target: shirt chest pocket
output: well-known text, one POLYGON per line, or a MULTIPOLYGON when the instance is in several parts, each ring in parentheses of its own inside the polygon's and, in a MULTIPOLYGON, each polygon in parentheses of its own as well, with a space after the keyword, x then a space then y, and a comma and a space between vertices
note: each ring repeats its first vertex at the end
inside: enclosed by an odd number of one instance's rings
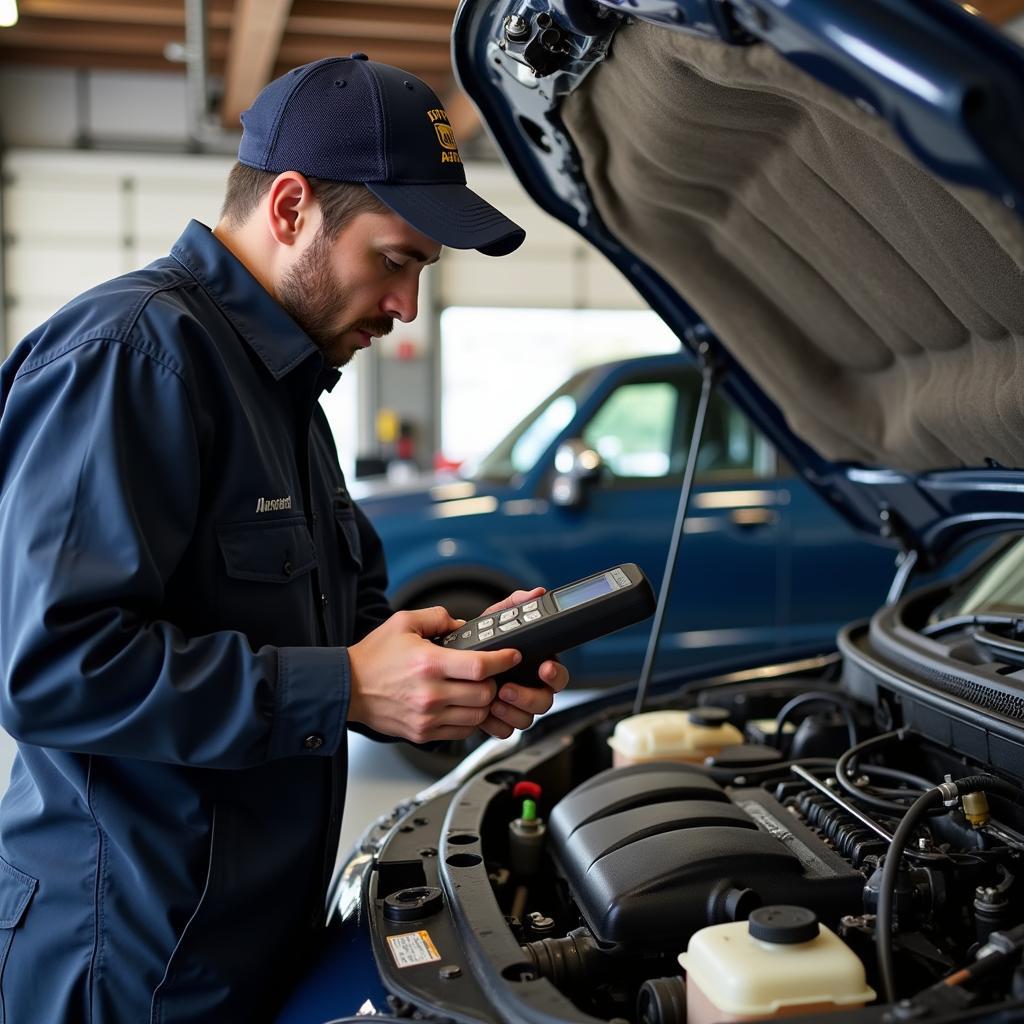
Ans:
POLYGON ((320 642, 319 590, 312 585, 312 573, 317 567, 315 548, 304 519, 279 521, 222 524, 215 529, 223 564, 216 591, 216 617, 219 628, 243 631, 255 647, 268 644, 280 646, 305 645, 320 642))
POLYGON ((277 521, 219 525, 216 531, 226 575, 233 580, 273 584, 285 584, 309 574, 317 564, 311 537, 304 521, 277 521))

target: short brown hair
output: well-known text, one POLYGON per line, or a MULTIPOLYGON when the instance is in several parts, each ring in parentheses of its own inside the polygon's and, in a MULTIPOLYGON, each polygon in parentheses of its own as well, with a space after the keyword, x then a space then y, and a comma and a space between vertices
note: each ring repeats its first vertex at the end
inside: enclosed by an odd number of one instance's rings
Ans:
MULTIPOLYGON (((339 182, 311 177, 307 179, 320 206, 323 219, 323 231, 332 240, 344 226, 357 215, 365 212, 386 213, 390 210, 361 183, 339 182)), ((236 227, 246 222, 269 189, 278 173, 260 170, 239 162, 235 164, 229 175, 221 215, 231 226, 236 227)))

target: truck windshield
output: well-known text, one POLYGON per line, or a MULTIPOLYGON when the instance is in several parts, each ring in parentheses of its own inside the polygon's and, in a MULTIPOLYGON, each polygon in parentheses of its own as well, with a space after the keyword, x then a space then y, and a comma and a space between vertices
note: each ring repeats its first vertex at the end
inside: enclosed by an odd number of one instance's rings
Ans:
POLYGON ((494 449, 464 473, 469 479, 492 482, 506 483, 531 469, 540 457, 574 417, 582 394, 586 389, 592 371, 585 370, 576 374, 553 393, 547 397, 511 430, 494 449))

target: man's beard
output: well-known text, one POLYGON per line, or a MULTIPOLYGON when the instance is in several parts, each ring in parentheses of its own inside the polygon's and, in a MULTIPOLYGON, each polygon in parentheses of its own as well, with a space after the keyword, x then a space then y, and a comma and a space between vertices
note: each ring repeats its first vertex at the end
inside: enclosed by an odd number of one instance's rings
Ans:
POLYGON ((344 366, 352 357, 354 350, 346 351, 341 342, 342 335, 355 330, 361 330, 380 336, 390 333, 393 327, 393 320, 387 317, 363 318, 338 327, 338 318, 349 303, 349 291, 339 277, 332 272, 330 261, 330 245, 322 227, 299 260, 285 275, 278 290, 278 302, 322 351, 329 364, 336 367, 344 366))

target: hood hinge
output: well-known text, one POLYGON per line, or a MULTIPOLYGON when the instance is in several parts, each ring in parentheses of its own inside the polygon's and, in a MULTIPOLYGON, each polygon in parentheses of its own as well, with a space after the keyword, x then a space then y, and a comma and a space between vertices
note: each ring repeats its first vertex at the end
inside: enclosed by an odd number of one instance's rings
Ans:
POLYGON ((529 68, 537 78, 542 78, 567 69, 577 58, 578 41, 572 32, 559 23, 548 11, 533 12, 526 5, 522 5, 519 11, 508 14, 503 23, 503 34, 497 45, 513 59, 529 68))

